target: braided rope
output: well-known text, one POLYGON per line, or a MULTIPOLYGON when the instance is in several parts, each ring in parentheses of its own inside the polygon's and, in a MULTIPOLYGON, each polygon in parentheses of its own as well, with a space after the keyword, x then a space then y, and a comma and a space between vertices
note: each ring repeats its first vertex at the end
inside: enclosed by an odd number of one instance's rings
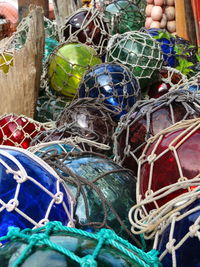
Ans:
POLYGON ((60 222, 48 222, 45 226, 38 229, 33 230, 27 229, 21 231, 17 228, 11 227, 7 235, 0 238, 1 242, 5 240, 17 241, 21 241, 27 245, 18 258, 17 258, 12 267, 19 267, 26 259, 31 253, 33 248, 44 246, 50 248, 55 251, 57 251, 66 256, 70 258, 74 261, 78 263, 83 267, 85 266, 92 267, 97 266, 98 263, 96 259, 101 252, 101 248, 105 245, 111 246, 115 248, 131 259, 138 264, 143 267, 155 267, 160 266, 157 256, 158 253, 154 250, 153 250, 148 253, 146 253, 131 244, 127 241, 117 236, 113 231, 106 229, 102 229, 96 234, 94 234, 77 229, 67 227, 63 226, 60 222), (50 235, 58 235, 64 233, 68 234, 66 235, 74 234, 88 238, 90 238, 97 241, 96 247, 91 255, 87 255, 81 258, 82 257, 77 256, 72 252, 55 243, 49 239, 50 235))

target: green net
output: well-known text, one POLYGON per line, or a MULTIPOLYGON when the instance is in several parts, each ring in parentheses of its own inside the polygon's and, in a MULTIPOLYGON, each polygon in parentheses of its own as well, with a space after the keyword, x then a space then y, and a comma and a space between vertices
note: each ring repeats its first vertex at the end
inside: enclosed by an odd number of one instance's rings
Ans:
POLYGON ((20 228, 11 227, 7 235, 1 238, 0 237, 0 242, 9 240, 10 242, 0 249, 0 263, 4 266, 10 266, 14 267, 23 266, 27 266, 25 262, 34 263, 34 254, 36 257, 37 266, 42 266, 42 259, 46 259, 46 266, 53 263, 53 259, 48 252, 50 249, 51 253, 57 252, 57 263, 61 267, 70 262, 73 266, 91 267, 102 266, 113 266, 118 262, 120 266, 138 266, 136 267, 161 266, 157 257, 158 252, 154 250, 147 253, 144 252, 118 236, 111 230, 105 229, 100 230, 97 234, 95 234, 76 229, 63 226, 60 222, 49 222, 43 227, 33 230, 27 229, 20 231, 20 228), (37 250, 43 253, 41 254, 37 254, 37 250), (111 262, 112 256, 115 261, 111 262), (121 261, 117 261, 118 257, 121 261), (46 258, 41 255, 46 255, 46 258))

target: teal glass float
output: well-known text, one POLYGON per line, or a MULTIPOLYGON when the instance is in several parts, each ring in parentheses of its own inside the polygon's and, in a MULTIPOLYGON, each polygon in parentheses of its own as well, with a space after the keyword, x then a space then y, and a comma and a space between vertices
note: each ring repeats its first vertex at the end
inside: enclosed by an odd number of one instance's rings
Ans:
POLYGON ((42 156, 44 157, 45 152, 47 156, 57 154, 55 155, 60 155, 64 152, 81 152, 81 149, 72 141, 74 140, 66 139, 65 140, 50 142, 38 144, 37 146, 30 147, 29 150, 30 151, 39 157, 42 156))
POLYGON ((47 122, 56 121, 63 109, 72 101, 64 97, 51 95, 43 95, 38 98, 36 105, 36 109, 35 120, 39 121, 40 122, 47 122))
POLYGON ((139 8, 138 7, 133 1, 125 0, 114 0, 109 2, 109 4, 105 5, 104 10, 103 12, 105 17, 108 21, 108 25, 110 26, 111 34, 121 33, 120 34, 130 31, 133 31, 140 30, 141 27, 144 27, 145 21, 145 16, 141 13, 139 8))
POLYGON ((163 57, 159 43, 155 40, 148 34, 137 31, 133 31, 131 32, 127 32, 123 34, 117 34, 111 37, 108 44, 106 57, 106 61, 111 62, 115 61, 124 65, 130 69, 135 77, 139 79, 140 85, 142 87, 155 77, 158 72, 161 68, 163 63, 163 57))
POLYGON ((124 169, 109 159, 102 155, 90 152, 72 152, 59 154, 49 155, 49 157, 45 151, 44 155, 39 156, 46 161, 57 172, 61 179, 63 179, 72 192, 76 199, 75 217, 76 223, 76 227, 85 230, 93 232, 100 228, 107 227, 111 228, 118 234, 123 237, 131 240, 140 246, 140 242, 129 232, 130 226, 127 215, 130 208, 135 202, 136 191, 136 180, 131 171, 124 169))
POLYGON ((11 241, 0 249, 0 267, 6 267, 15 266, 22 267, 37 266, 44 267, 48 266, 63 267, 69 266, 78 267, 143 267, 156 267, 161 266, 157 257, 158 252, 154 250, 146 253, 116 235, 113 231, 106 229, 102 229, 96 234, 90 233, 80 230, 62 226, 61 222, 50 222, 46 226, 36 230, 27 229, 20 232, 18 228, 12 228, 4 239, 8 239, 11 241))
POLYGON ((6 234, 10 226, 18 227, 21 229, 27 228, 40 227, 49 221, 57 220, 62 222, 65 225, 73 225, 72 211, 73 211, 72 205, 72 200, 67 187, 61 184, 59 177, 54 170, 38 157, 26 150, 8 146, 0 146, 0 185, 1 183, 0 192, 0 237, 6 234))
POLYGON ((86 71, 91 67, 97 64, 101 64, 101 59, 97 55, 96 51, 91 47, 84 44, 71 43, 69 44, 63 44, 59 46, 54 50, 49 58, 48 63, 48 75, 50 84, 53 89, 60 94, 65 96, 69 98, 72 98, 76 96, 78 87, 83 76, 86 71))

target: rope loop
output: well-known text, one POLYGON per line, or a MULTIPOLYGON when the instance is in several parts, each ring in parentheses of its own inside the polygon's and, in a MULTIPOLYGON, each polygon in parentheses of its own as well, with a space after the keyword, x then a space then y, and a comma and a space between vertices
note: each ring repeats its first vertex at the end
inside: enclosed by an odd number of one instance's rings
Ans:
POLYGON ((95 260, 92 255, 89 255, 85 256, 85 257, 81 259, 81 267, 96 267, 98 266, 96 261, 95 260))

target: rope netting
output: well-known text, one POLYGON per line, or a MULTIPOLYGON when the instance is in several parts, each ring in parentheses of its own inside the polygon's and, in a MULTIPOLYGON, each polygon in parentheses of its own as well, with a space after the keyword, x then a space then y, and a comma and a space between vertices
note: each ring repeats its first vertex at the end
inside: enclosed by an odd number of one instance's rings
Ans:
MULTIPOLYGON (((129 219, 132 225, 132 232, 135 234, 144 234, 145 239, 150 239, 162 234, 164 229, 168 226, 174 215, 176 218, 176 212, 186 207, 199 197, 199 191, 200 187, 199 184, 200 174, 197 169, 193 172, 187 171, 187 167, 184 164, 184 157, 181 153, 181 147, 197 133, 200 128, 200 120, 198 117, 197 119, 181 121, 167 128, 148 140, 147 144, 139 160, 137 189, 136 193, 137 197, 137 204, 132 207, 129 213, 129 219), (170 153, 171 157, 171 169, 176 170, 175 174, 170 173, 170 182, 166 181, 162 182, 162 187, 157 180, 157 190, 152 190, 153 182, 155 186, 155 173, 160 161, 170 153), (145 164, 149 169, 148 176, 148 181, 146 185, 146 191, 141 193, 141 183, 142 169, 145 164), (173 134, 175 134, 173 138, 169 139, 169 143, 166 143, 161 152, 157 152, 158 147, 163 144, 163 140, 173 134)), ((160 177, 164 176, 166 170, 163 169, 163 173, 160 173, 160 177)), ((198 149, 197 151, 196 157, 198 154, 198 149)))
POLYGON ((193 93, 186 90, 177 90, 169 93, 157 99, 151 99, 147 101, 138 101, 132 108, 126 116, 122 117, 117 127, 113 136, 114 142, 114 149, 115 161, 119 164, 128 168, 137 170, 138 161, 147 142, 149 138, 157 134, 162 130, 167 127, 179 121, 184 120, 191 119, 199 117, 199 109, 196 107, 200 105, 200 101, 193 93))
MULTIPOLYGON (((113 228, 119 234, 124 235, 141 248, 140 237, 137 239, 132 235, 127 226, 128 222, 127 215, 133 201, 135 193, 135 178, 130 170, 122 168, 106 157, 101 154, 90 152, 84 152, 80 146, 71 138, 57 142, 53 142, 53 144, 70 144, 69 151, 60 153, 60 149, 55 147, 48 150, 47 144, 37 146, 29 148, 32 152, 39 152, 39 156, 56 171, 62 180, 64 180, 67 185, 73 193, 77 204, 75 208, 76 227, 84 229, 113 228), (81 151, 73 150, 80 147, 81 151), (122 204, 123 200, 123 208, 119 208, 122 204), (116 193, 113 195, 112 190, 116 193), (85 215, 82 215, 83 210, 85 215)), ((52 141, 48 144, 51 145, 52 141)))
POLYGON ((48 122, 56 121, 58 118, 60 114, 67 105, 69 104, 64 97, 60 97, 45 95, 47 96, 40 96, 37 101, 36 109, 36 113, 35 118, 36 120, 43 123, 48 122))
POLYGON ((91 98, 84 98, 75 100, 68 106, 64 109, 58 118, 56 124, 57 127, 61 127, 64 125, 71 125, 74 129, 76 128, 79 133, 78 135, 84 138, 100 143, 107 145, 111 145, 112 137, 116 124, 111 118, 110 114, 110 110, 100 102, 98 100, 91 98))
POLYGON ((161 68, 163 62, 163 58, 161 50, 159 45, 157 41, 156 41, 147 34, 141 32, 134 31, 130 32, 127 32, 123 34, 116 34, 110 38, 107 48, 106 61, 113 61, 118 62, 128 67, 138 79, 142 78, 147 79, 151 78, 154 73, 161 68))
POLYGON ((65 19, 65 23, 61 29, 61 42, 70 43, 74 42, 75 43, 83 43, 87 45, 91 46, 101 55, 105 53, 105 49, 107 45, 109 37, 109 32, 108 27, 103 17, 102 13, 95 9, 81 8, 74 13, 70 16, 65 19))
POLYGON ((10 114, 6 114, 1 116, 0 117, 0 144, 3 145, 9 145, 23 148, 27 148, 32 140, 34 139, 34 137, 42 131, 52 128, 55 124, 45 123, 39 123, 39 122, 27 117, 23 115, 10 114))
MULTIPOLYGON (((118 236, 113 231, 106 229, 102 229, 97 233, 95 234, 63 226, 60 222, 49 222, 43 227, 34 230, 26 229, 21 231, 17 228, 12 227, 8 233, 7 236, 0 238, 0 241, 10 240, 11 244, 15 242, 19 242, 24 245, 20 254, 15 260, 12 265, 12 267, 20 267, 34 252, 43 248, 58 252, 61 255, 66 256, 66 260, 71 259, 75 265, 77 263, 83 267, 96 267, 101 260, 98 256, 102 254, 102 248, 108 248, 116 254, 120 254, 122 259, 126 260, 135 266, 152 267, 160 266, 160 263, 157 257, 158 252, 154 249, 147 253, 144 252, 118 236), (87 240, 93 240, 92 245, 92 249, 89 254, 80 256, 80 251, 77 256, 75 251, 74 253, 67 243, 63 246, 55 241, 57 240, 52 238, 55 236, 68 240, 67 237, 72 237, 73 239, 81 237, 87 240)), ((0 255, 3 256, 4 248, 0 249, 0 255)), ((7 246, 9 248, 9 242, 7 246)))
POLYGON ((84 44, 74 43, 63 43, 55 48, 51 54, 45 67, 48 77, 46 77, 49 82, 51 87, 58 93, 56 94, 61 94, 71 99, 73 99, 77 95, 77 91, 83 75, 91 66, 101 63, 101 59, 97 55, 96 51, 91 47, 84 44))
POLYGON ((142 11, 141 13, 139 6, 134 3, 134 1, 124 0, 126 1, 122 1, 112 0, 114 1, 109 1, 103 4, 102 7, 102 11, 104 14, 105 19, 107 19, 111 34, 122 33, 130 31, 133 31, 140 30, 140 28, 144 26, 145 21, 145 17, 143 13, 142 11))
POLYGON ((200 89, 200 75, 198 74, 196 74, 196 75, 187 80, 183 83, 175 85, 171 87, 170 91, 178 89, 191 91, 191 92, 195 93, 196 96, 198 96, 200 89))
MULTIPOLYGON (((7 146, 0 146, 0 162, 3 174, 7 176, 8 182, 11 180, 16 183, 15 189, 11 188, 13 192, 8 200, 9 192, 3 193, 3 188, 1 192, 2 194, 0 200, 0 213, 2 213, 2 219, 6 216, 5 212, 13 213, 12 220, 10 216, 10 223, 15 221, 14 217, 18 214, 20 218, 30 223, 34 227, 40 227, 49 221, 49 217, 53 208, 54 212, 57 205, 62 205, 63 208, 68 218, 68 226, 74 226, 73 215, 74 199, 71 193, 67 187, 63 185, 61 180, 57 174, 42 160, 26 150, 21 149, 7 146), (31 211, 27 206, 24 210, 24 203, 20 203, 21 194, 24 194, 24 189, 30 182, 36 187, 40 196, 44 198, 44 195, 47 195, 49 199, 49 203, 46 203, 46 207, 41 207, 45 210, 44 217, 37 221, 34 218, 34 211, 31 211), (26 156, 31 159, 32 164, 38 164, 54 177, 50 179, 54 179, 56 191, 54 192, 47 188, 42 180, 34 174, 31 176, 29 175, 31 167, 29 170, 25 168, 24 161, 21 159, 26 156), (68 204, 66 202, 66 196, 64 199, 64 194, 67 196, 68 204)), ((1 233, 7 229, 2 228, 7 226, 7 222, 2 221, 1 233)), ((35 208, 36 203, 32 203, 32 208, 35 208)), ((31 195, 33 192, 27 192, 31 195)), ((7 216, 7 217, 9 221, 9 216, 7 216)))

